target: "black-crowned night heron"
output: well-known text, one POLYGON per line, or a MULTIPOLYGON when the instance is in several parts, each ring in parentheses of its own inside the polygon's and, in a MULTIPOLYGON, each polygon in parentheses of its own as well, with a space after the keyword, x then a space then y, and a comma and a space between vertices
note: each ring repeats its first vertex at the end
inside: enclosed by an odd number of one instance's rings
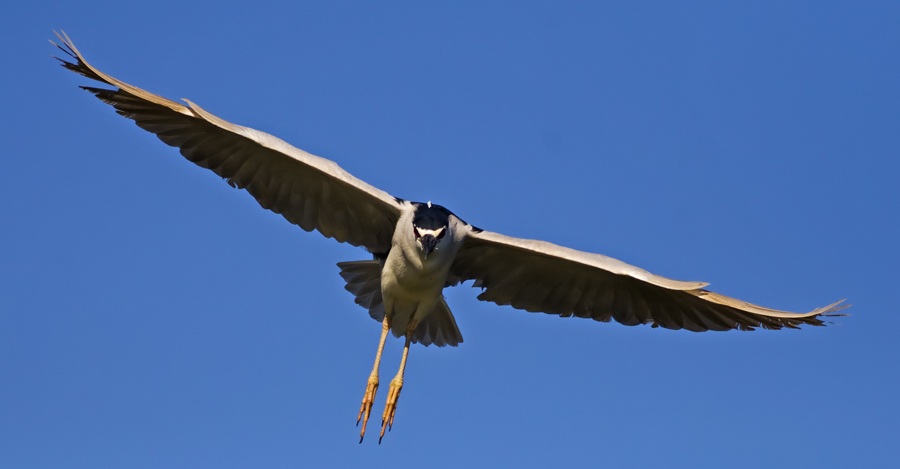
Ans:
POLYGON ((56 45, 75 61, 60 60, 65 68, 115 88, 83 87, 168 145, 178 147, 185 158, 216 173, 231 185, 248 191, 261 205, 308 231, 317 230, 325 236, 367 249, 375 259, 338 263, 347 288, 382 326, 375 361, 356 422, 362 422, 361 443, 379 383, 378 370, 387 333, 406 338, 399 369, 390 384, 380 436, 392 425, 411 343, 457 346, 463 339, 441 290, 470 279, 481 291, 478 299, 529 311, 618 322, 627 325, 642 324, 695 331, 765 328, 769 329, 796 328, 801 324, 822 325, 821 315, 831 315, 842 307, 841 301, 801 314, 765 308, 703 289, 708 283, 679 281, 665 278, 606 256, 573 250, 546 242, 515 238, 473 227, 440 205, 401 200, 352 176, 331 161, 304 152, 271 135, 222 120, 187 100, 182 105, 120 81, 90 66, 65 34, 57 34, 63 45, 56 45))

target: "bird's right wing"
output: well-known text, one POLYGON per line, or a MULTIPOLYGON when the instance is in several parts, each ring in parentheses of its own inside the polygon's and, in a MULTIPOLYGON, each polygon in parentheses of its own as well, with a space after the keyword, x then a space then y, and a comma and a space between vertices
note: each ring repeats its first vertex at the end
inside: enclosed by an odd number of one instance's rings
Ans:
POLYGON ((529 311, 589 318, 604 322, 613 320, 626 325, 648 324, 673 329, 686 329, 694 331, 766 328, 770 329, 795 328, 800 324, 823 325, 820 316, 832 314, 843 307, 839 302, 805 313, 794 313, 767 308, 706 290, 704 282, 687 282, 669 279, 606 256, 574 250, 543 241, 515 238, 492 232, 473 229, 468 232, 451 268, 450 284, 474 279, 474 286, 484 289, 478 299, 529 311))
POLYGON ((392 235, 402 207, 399 200, 353 176, 331 161, 305 152, 269 134, 230 123, 213 115, 187 100, 185 105, 175 102, 120 81, 89 65, 66 35, 57 33, 63 45, 56 45, 76 61, 59 59, 64 67, 91 79, 113 86, 118 89, 82 87, 116 109, 119 114, 135 121, 138 126, 157 135, 164 143, 179 148, 182 155, 197 165, 212 170, 234 187, 245 189, 265 208, 277 213, 307 231, 317 230, 326 236, 380 253, 386 252, 390 249, 392 235))

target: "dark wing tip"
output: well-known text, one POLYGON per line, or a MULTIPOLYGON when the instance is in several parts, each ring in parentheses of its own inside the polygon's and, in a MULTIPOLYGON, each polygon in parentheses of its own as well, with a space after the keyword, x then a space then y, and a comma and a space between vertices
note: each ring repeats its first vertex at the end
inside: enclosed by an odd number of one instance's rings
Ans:
POLYGON ((56 60, 60 61, 62 66, 68 69, 79 73, 83 73, 83 69, 79 66, 82 62, 80 55, 74 45, 69 38, 64 32, 55 30, 52 32, 56 35, 60 42, 58 43, 50 39, 50 43, 69 57, 69 59, 60 57, 53 56, 56 60), (69 62, 70 59, 74 60, 77 63, 69 62))

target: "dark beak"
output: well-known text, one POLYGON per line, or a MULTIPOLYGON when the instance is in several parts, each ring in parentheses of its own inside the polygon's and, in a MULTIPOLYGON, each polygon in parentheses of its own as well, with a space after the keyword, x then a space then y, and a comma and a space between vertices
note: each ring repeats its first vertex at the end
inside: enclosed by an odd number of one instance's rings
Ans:
POLYGON ((435 248, 439 240, 433 236, 429 234, 424 234, 420 239, 422 246, 423 251, 426 258, 435 248))

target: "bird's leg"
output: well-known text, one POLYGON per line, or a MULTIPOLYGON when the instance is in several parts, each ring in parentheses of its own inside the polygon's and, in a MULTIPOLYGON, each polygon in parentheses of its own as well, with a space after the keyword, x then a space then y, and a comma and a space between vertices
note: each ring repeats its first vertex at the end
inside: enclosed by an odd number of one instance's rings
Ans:
POLYGON ((360 443, 362 443, 365 434, 367 422, 371 413, 372 407, 379 383, 378 373, 383 350, 388 333, 390 329, 390 319, 386 314, 382 322, 382 331, 377 350, 373 368, 368 380, 366 389, 358 416, 357 426, 362 419, 362 426, 360 434, 360 443))
POLYGON ((411 320, 406 332, 406 338, 399 369, 397 374, 390 383, 385 409, 383 415, 382 427, 379 439, 379 445, 384 435, 386 429, 390 430, 392 426, 396 409, 396 405, 403 385, 403 380, 407 359, 412 338, 416 328, 414 322, 411 320))

